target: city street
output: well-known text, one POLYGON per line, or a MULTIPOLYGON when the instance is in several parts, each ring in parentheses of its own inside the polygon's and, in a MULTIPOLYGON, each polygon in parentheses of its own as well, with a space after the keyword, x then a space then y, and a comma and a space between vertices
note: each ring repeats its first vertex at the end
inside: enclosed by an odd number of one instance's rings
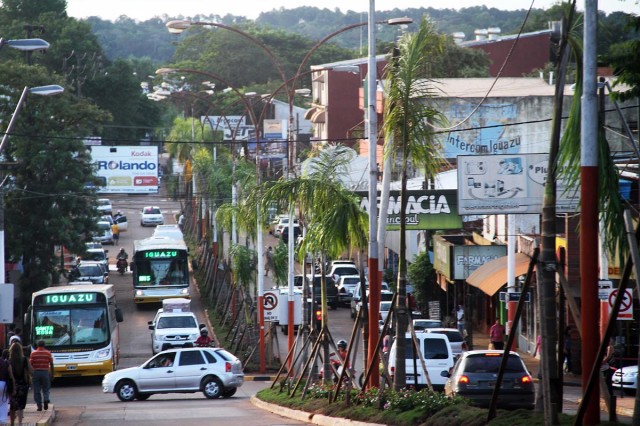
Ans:
MULTIPOLYGON (((286 419, 254 407, 250 402, 250 397, 271 383, 262 381, 247 381, 231 399, 208 400, 201 393, 154 395, 149 400, 126 403, 120 402, 114 394, 103 394, 101 387, 101 378, 57 379, 52 390, 51 398, 56 414, 56 424, 99 425, 125 424, 130 425, 201 425, 214 419, 228 425, 278 425, 302 423, 286 419)), ((180 209, 178 203, 162 197, 151 200, 149 196, 111 196, 115 210, 120 210, 128 217, 129 230, 121 234, 119 246, 104 246, 109 252, 111 266, 110 281, 116 288, 118 306, 123 310, 124 322, 120 324, 121 361, 120 369, 140 364, 152 355, 150 333, 147 322, 152 319, 159 306, 136 307, 133 301, 133 291, 130 273, 120 276, 115 270, 115 255, 121 246, 131 255, 133 248, 133 241, 151 236, 155 228, 139 226, 140 210, 145 205, 158 205, 164 213, 165 223, 175 223, 175 215, 180 209)), ((195 296, 192 300, 192 309, 200 320, 204 320, 202 304, 195 296)), ((32 393, 28 401, 32 404, 32 393)))

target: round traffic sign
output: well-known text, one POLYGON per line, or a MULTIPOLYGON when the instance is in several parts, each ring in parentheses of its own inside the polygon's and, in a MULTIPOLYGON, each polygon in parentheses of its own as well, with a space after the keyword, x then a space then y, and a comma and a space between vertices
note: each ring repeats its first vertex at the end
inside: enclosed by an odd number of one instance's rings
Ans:
MULTIPOLYGON (((621 303, 619 311, 622 312, 626 311, 632 308, 633 301, 632 298, 628 297, 628 293, 626 291, 625 293, 621 303)), ((609 296, 609 304, 612 308, 615 302, 615 299, 618 293, 618 289, 613 289, 615 290, 612 290, 609 296)))
POLYGON ((276 294, 271 292, 266 292, 263 297, 264 309, 267 310, 272 310, 276 308, 278 304, 278 298, 276 294))

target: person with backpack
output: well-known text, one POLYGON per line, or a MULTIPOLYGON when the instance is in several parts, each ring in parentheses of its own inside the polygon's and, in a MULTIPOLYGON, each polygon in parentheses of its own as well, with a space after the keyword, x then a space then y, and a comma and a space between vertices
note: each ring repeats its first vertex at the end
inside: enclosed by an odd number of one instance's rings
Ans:
POLYGON ((29 390, 31 383, 32 371, 31 366, 28 360, 24 355, 23 348, 20 343, 14 342, 9 349, 9 358, 10 370, 13 376, 14 382, 14 391, 11 396, 10 401, 10 407, 9 411, 11 424, 13 426, 17 417, 19 426, 22 424, 24 411, 26 404, 29 390))
POLYGON ((9 401, 14 390, 13 387, 13 379, 11 373, 10 364, 8 360, 4 355, 8 350, 4 349, 2 358, 0 356, 0 424, 6 424, 9 410, 9 401))

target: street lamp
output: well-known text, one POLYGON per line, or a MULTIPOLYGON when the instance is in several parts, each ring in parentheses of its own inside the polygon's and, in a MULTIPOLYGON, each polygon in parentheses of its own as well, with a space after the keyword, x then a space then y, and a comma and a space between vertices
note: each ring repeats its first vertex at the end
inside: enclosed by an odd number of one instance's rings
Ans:
POLYGON ((44 40, 37 38, 24 39, 6 40, 4 38, 0 38, 0 49, 5 45, 17 50, 29 52, 30 51, 41 50, 45 50, 50 47, 49 43, 44 40))
MULTIPOLYGON (((46 96, 58 94, 64 91, 63 87, 56 85, 48 85, 46 86, 40 86, 31 88, 25 87, 17 104, 6 131, 0 143, 0 154, 2 153, 4 148, 15 125, 17 117, 26 99, 28 93, 46 96)), ((2 188, 0 188, 0 284, 4 284, 5 276, 5 251, 4 212, 4 202, 2 188)), ((2 43, 0 40, 0 46, 2 43)))

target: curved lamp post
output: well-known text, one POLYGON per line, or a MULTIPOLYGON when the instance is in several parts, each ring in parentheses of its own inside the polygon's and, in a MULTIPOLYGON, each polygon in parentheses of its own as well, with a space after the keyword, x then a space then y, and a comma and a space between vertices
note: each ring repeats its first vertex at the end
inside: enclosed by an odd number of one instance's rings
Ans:
MULTIPOLYGON (((353 24, 342 28, 328 35, 316 43, 305 56, 299 66, 296 74, 290 80, 286 77, 282 66, 280 62, 266 45, 256 38, 237 28, 213 22, 201 22, 185 20, 168 21, 166 25, 170 33, 179 34, 192 26, 212 26, 229 30, 246 38, 264 50, 271 59, 282 78, 283 84, 279 90, 285 88, 289 106, 289 116, 287 134, 288 147, 291 147, 293 126, 293 100, 295 93, 295 85, 304 68, 315 51, 330 39, 344 32, 363 26, 369 26, 369 93, 373 89, 374 96, 373 107, 373 117, 368 113, 370 153, 370 176, 377 178, 377 166, 375 160, 377 140, 377 127, 375 107, 375 89, 376 85, 375 58, 375 31, 374 24, 400 25, 413 22, 408 18, 397 18, 376 22, 374 18, 374 0, 370 0, 369 19, 365 22, 353 24)), ((371 192, 377 196, 375 185, 372 191, 370 187, 370 202, 374 207, 369 209, 370 214, 369 249, 369 278, 373 289, 380 289, 377 273, 378 263, 376 225, 376 200, 371 198, 371 192)), ((293 238, 289 238, 289 260, 288 311, 289 315, 288 350, 292 349, 294 334, 294 299, 293 290, 294 262, 293 257, 294 243, 293 238)), ((263 274, 258 272, 258 303, 260 359, 260 373, 266 370, 265 360, 264 333, 264 307, 263 303, 264 285, 263 274)), ((378 337, 377 320, 379 306, 369 311, 370 319, 370 330, 374 329, 371 323, 375 325, 374 337, 378 337)), ((258 232, 257 248, 258 252, 258 271, 262 271, 264 266, 262 256, 262 234, 258 232)), ((379 374, 374 368, 371 385, 378 386, 379 382, 379 374)), ((293 164, 293 149, 289 149, 288 167, 290 175, 293 164)), ((293 236, 293 229, 292 210, 290 208, 289 235, 293 236)), ((256 132, 256 161, 259 168, 258 151, 259 132, 256 132)), ((326 325, 326 304, 323 304, 323 329, 326 325)), ((370 342, 369 347, 375 347, 376 342, 370 342)), ((261 215, 258 211, 258 222, 261 215)))

